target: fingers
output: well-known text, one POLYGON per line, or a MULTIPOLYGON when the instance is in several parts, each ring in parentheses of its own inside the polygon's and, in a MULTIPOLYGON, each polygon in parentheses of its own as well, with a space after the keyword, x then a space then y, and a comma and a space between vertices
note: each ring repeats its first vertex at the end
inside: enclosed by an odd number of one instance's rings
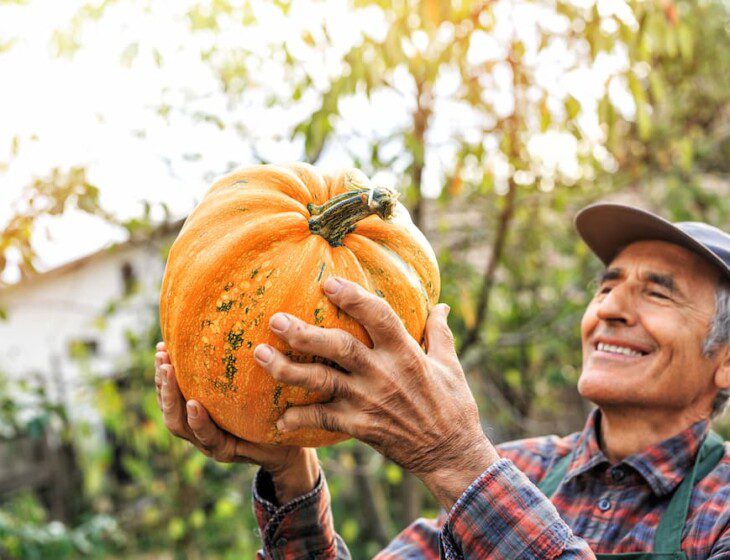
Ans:
POLYGON ((376 346, 397 346, 405 344, 416 344, 405 328, 400 319, 395 312, 385 300, 369 292, 357 284, 337 277, 331 277, 323 284, 324 292, 332 302, 361 324, 366 330, 376 346))
POLYGON ((447 318, 450 311, 449 305, 443 304, 439 304, 432 309, 428 317, 425 328, 425 334, 427 355, 442 360, 458 360, 457 354, 455 349, 454 338, 447 322, 447 318))
POLYGON ((337 406, 335 402, 330 404, 316 404, 304 406, 293 407, 289 409, 281 416, 276 425, 280 432, 292 432, 298 429, 305 428, 315 428, 335 432, 349 433, 345 414, 337 406))
POLYGON ((234 437, 220 429, 212 420, 203 406, 195 400, 191 400, 186 403, 187 418, 187 422, 195 438, 206 454, 212 457, 217 461, 222 462, 233 462, 236 458, 236 441, 234 437))
POLYGON ((287 384, 306 388, 310 390, 322 393, 325 397, 347 399, 353 394, 353 379, 347 374, 320 363, 296 363, 292 361, 277 350, 266 344, 259 344, 254 351, 254 358, 277 380, 287 384))
POLYGON ((164 423, 170 432, 179 437, 190 440, 193 436, 187 422, 184 401, 182 394, 178 386, 174 372, 173 366, 169 364, 162 364, 160 367, 162 380, 161 395, 161 401, 164 423))
POLYGON ((272 331, 289 344, 292 348, 301 352, 326 358, 335 362, 343 368, 354 373, 369 373, 375 366, 371 350, 349 333, 340 329, 327 329, 317 327, 286 313, 275 313, 270 320, 270 327, 272 331))
POLYGON ((164 343, 157 343, 158 352, 155 355, 155 381, 156 395, 159 409, 162 409, 161 391, 162 389, 162 376, 160 368, 161 364, 170 364, 169 356, 164 348, 164 343))

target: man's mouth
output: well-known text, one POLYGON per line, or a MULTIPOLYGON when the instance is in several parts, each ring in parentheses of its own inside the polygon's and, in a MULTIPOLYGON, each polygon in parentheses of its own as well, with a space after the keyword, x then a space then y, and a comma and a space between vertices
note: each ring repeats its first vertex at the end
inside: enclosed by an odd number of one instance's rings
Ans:
POLYGON ((650 353, 642 349, 627 345, 614 342, 611 343, 600 341, 594 344, 594 349, 599 353, 596 357, 617 357, 640 358, 650 353))

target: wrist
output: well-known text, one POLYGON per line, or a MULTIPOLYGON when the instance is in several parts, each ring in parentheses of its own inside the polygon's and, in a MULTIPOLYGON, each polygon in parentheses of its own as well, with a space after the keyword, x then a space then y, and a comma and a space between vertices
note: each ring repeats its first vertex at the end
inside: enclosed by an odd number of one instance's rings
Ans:
POLYGON ((471 484, 478 477, 490 466, 500 459, 496 450, 487 437, 482 434, 475 442, 462 448, 459 458, 451 461, 425 474, 418 476, 444 509, 449 512, 455 503, 471 484))
POLYGON ((267 469, 274 485, 275 494, 279 504, 283 505, 294 499, 311 492, 319 479, 320 469, 315 448, 301 448, 301 452, 291 461, 277 469, 267 469))

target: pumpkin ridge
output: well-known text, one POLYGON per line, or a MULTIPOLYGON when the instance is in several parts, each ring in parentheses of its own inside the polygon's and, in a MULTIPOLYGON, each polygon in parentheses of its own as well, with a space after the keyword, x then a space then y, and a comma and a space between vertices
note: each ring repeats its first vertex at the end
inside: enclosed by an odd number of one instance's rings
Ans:
MULTIPOLYGON (((299 213, 281 213, 278 220, 273 220, 267 215, 251 220, 238 230, 232 230, 228 235, 216 237, 214 245, 204 245, 205 241, 195 237, 195 229, 189 229, 186 235, 181 235, 173 244, 170 250, 161 295, 160 311, 162 325, 167 329, 162 335, 165 340, 174 340, 177 336, 171 325, 181 323, 180 315, 188 312, 187 298, 196 296, 199 292, 192 288, 200 282, 212 283, 224 267, 217 263, 227 262, 231 257, 230 247, 226 244, 232 241, 234 246, 246 247, 248 252, 255 254, 263 249, 264 245, 253 247, 243 245, 242 242, 256 234, 269 244, 285 239, 298 230, 302 238, 309 235, 306 222, 299 213), (202 274, 191 276, 187 271, 192 268, 203 270, 202 274), (183 256, 178 259, 177 251, 183 251, 183 256), (287 228, 286 219, 291 220, 287 228)), ((175 365, 175 349, 171 346, 170 353, 175 365)))
POLYGON ((265 188, 279 192, 297 201, 306 207, 311 200, 311 195, 309 190, 300 177, 292 170, 284 166, 273 164, 264 164, 266 165, 257 166, 250 168, 242 174, 243 179, 248 181, 248 186, 261 185, 265 188))
POLYGON ((194 212, 189 215, 180 233, 186 233, 186 230, 203 221, 207 230, 213 227, 224 229, 230 229, 230 224, 223 225, 223 221, 232 221, 245 220, 250 216, 260 212, 271 213, 297 212, 307 219, 309 214, 305 206, 294 199, 276 190, 255 187, 237 192, 227 191, 220 191, 209 198, 206 197, 206 204, 198 206, 194 212))
MULTIPOLYGON (((407 273, 402 266, 407 264, 404 260, 402 265, 396 264, 393 260, 393 251, 371 239, 363 236, 353 237, 350 241, 349 246, 353 253, 362 264, 372 282, 372 292, 387 300, 399 317, 408 319, 407 324, 424 324, 432 304, 423 285, 424 280, 411 268, 412 276, 407 273)), ((423 333, 409 330, 414 339, 419 340, 423 333)))
POLYGON ((317 171, 315 167, 307 163, 299 162, 293 163, 283 164, 282 167, 286 167, 297 175, 309 192, 309 202, 317 204, 321 204, 328 199, 328 187, 325 178, 317 171))

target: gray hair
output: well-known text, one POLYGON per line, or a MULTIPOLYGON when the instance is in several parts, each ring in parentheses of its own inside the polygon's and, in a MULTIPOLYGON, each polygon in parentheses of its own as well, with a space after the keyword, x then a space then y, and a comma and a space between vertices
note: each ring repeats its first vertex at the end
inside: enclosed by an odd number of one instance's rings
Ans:
MULTIPOLYGON (((716 289, 716 310, 707 336, 703 343, 702 352, 707 357, 711 357, 723 346, 730 343, 730 281, 726 279, 721 278, 716 289)), ((712 405, 711 416, 714 419, 719 417, 724 413, 730 399, 730 387, 719 391, 714 400, 712 405)))

